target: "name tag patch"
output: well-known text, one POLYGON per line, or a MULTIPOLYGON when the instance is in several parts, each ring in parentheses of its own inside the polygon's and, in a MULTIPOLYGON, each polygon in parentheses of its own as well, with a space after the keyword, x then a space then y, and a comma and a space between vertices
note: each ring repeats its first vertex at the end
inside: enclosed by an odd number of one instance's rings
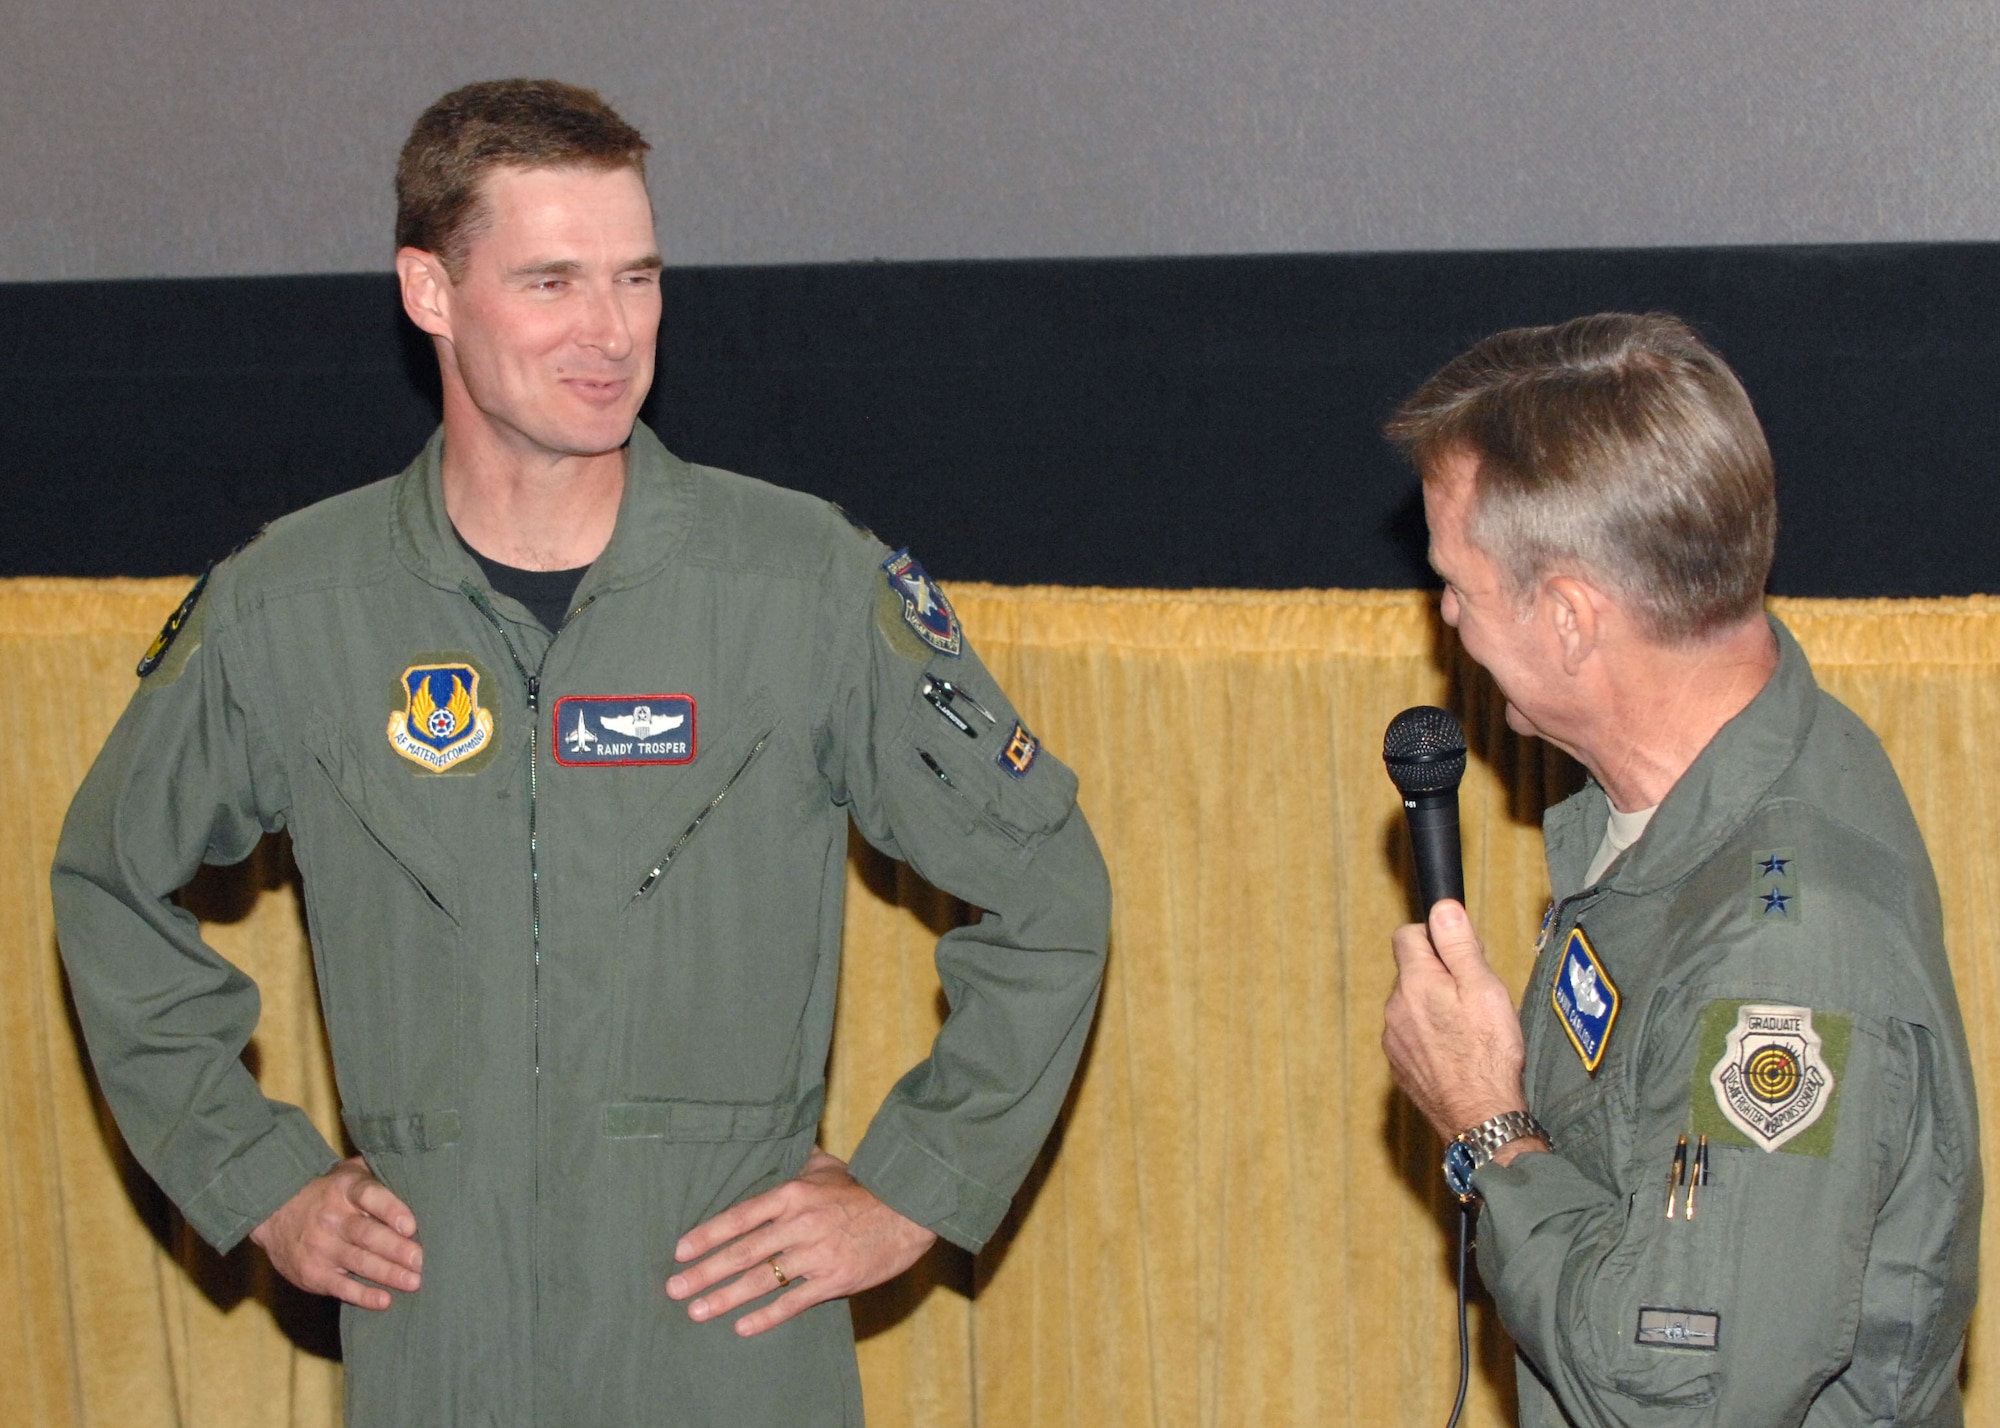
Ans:
POLYGON ((692 762, 697 752, 695 699, 685 694, 605 696, 566 696, 556 701, 553 748, 557 762, 566 766, 618 766, 680 764, 692 762))
POLYGON ((1646 1346, 1707 1351, 1719 1350, 1719 1315, 1711 1311, 1649 1307, 1640 1307, 1635 1343, 1646 1346))
POLYGON ((1586 1070, 1593 1075, 1602 1063, 1619 1008, 1619 993, 1580 926, 1570 932, 1551 990, 1551 1002, 1586 1070))

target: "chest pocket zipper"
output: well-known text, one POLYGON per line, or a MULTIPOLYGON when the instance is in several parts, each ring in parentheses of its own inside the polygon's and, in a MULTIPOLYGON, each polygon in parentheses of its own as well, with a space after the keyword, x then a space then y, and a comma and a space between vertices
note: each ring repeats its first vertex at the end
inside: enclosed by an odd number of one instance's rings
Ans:
POLYGON ((768 744, 776 729, 774 724, 760 735, 722 786, 707 803, 703 805, 690 822, 654 863, 630 899, 634 903, 646 897, 655 887, 711 814, 718 808, 768 744))

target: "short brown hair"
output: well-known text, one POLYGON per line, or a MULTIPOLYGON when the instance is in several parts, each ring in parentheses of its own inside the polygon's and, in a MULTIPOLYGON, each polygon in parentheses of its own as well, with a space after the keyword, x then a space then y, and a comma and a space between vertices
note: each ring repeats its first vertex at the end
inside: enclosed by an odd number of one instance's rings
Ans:
POLYGON ((398 247, 413 247, 437 254, 455 282, 461 277, 469 243, 486 221, 481 182, 491 170, 501 166, 611 169, 629 165, 643 177, 648 142, 593 90, 549 80, 510 79, 476 82, 453 91, 432 104, 417 121, 401 152, 396 177, 397 211, 395 238, 398 247))
POLYGON ((1727 364, 1684 323, 1669 314, 1608 314, 1496 333, 1446 365, 1403 404, 1385 430, 1428 480, 1442 457, 1468 451, 1478 462, 1469 533, 1524 596, 1543 575, 1575 567, 1631 602, 1651 637, 1669 644, 1698 639, 1739 623, 1759 609, 1772 559, 1776 527, 1775 484, 1769 448, 1746 393, 1727 364))

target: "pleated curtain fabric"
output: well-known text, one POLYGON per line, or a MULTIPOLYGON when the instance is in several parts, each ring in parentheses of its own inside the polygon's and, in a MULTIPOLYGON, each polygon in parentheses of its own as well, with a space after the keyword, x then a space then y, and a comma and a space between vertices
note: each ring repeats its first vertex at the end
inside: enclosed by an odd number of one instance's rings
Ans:
MULTIPOLYGON (((1499 703, 1418 592, 1145 592, 960 585, 950 592, 973 639, 1048 746, 1075 767, 1115 884, 1113 949, 1099 1021, 1064 1118, 999 1237, 976 1260, 941 1245, 908 1278, 854 1301, 870 1420, 877 1427, 1442 1424, 1456 1379, 1449 1228, 1433 1135, 1392 1090, 1379 1048, 1380 1010, 1394 977, 1387 940, 1409 905, 1401 814, 1378 757, 1384 724, 1406 705, 1447 702, 1463 716, 1476 754, 1463 791, 1468 900, 1501 972, 1519 989, 1547 891, 1537 826, 1542 807, 1577 783, 1570 763, 1506 732, 1499 703)), ((284 1285, 251 1250, 220 1259, 196 1241, 123 1149, 85 1070, 57 959, 45 876, 64 808, 134 684, 133 664, 186 582, 0 581, 0 693, 10 737, 0 811, 12 836, 0 865, 13 917, 0 932, 0 1286, 0 1398, 12 1420, 41 1425, 210 1428, 338 1424, 341 1384, 330 1310, 284 1285)), ((1774 601, 1830 687, 1878 731, 1902 775, 1936 861, 1975 1066, 1994 1067, 2000 768, 1985 740, 2000 716, 2000 600, 1774 601)), ((968 912, 857 842, 850 863, 847 954, 823 1140, 845 1154, 892 1081, 924 1052, 944 1009, 929 956, 936 934, 968 912)), ((241 869, 207 871, 187 896, 218 947, 259 981, 264 1019, 251 1053, 264 1084, 337 1134, 336 1106, 292 871, 283 842, 269 842, 241 869)), ((1471 1425, 1511 1422, 1512 1351, 1491 1310, 1476 1304, 1471 1425)), ((2000 1423, 2000 1316, 1982 1307, 1973 1324, 1968 1421, 2000 1423)))

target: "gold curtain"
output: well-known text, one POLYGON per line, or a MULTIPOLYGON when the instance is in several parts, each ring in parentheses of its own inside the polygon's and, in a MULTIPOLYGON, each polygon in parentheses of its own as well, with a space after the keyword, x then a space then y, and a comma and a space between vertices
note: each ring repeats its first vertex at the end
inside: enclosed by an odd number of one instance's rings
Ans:
MULTIPOLYGON (((1536 818, 1576 771, 1506 733, 1490 688, 1462 664, 1423 595, 1403 592, 1152 592, 957 586, 952 595, 982 651, 1049 745, 1076 768, 1116 886, 1113 954, 1098 1025, 1063 1121, 1001 1235, 976 1261, 941 1247, 910 1278, 855 1301, 869 1413, 877 1427, 1442 1423, 1456 1378, 1450 1252, 1434 1139, 1391 1091, 1376 1039, 1392 972, 1386 940, 1407 907, 1399 811, 1378 759, 1382 727, 1407 704, 1452 702, 1478 752, 1463 792, 1469 902, 1502 971, 1518 988, 1546 893, 1536 818)), ((0 1399, 19 1420, 44 1425, 332 1425, 341 1387, 324 1303, 290 1292, 251 1251, 220 1259, 198 1244, 122 1150, 83 1069, 56 959, 45 873, 66 802, 132 686, 135 656, 183 591, 181 581, 0 581, 0 689, 12 735, 0 809, 14 841, 0 868, 16 919, 0 936, 0 1100, 7 1168, 0 1180, 0 1399)), ((1776 603, 1830 687, 1878 730, 1901 771, 1936 860, 1975 1065, 1993 1065, 2000 779, 1977 734, 2000 723, 2000 600, 1776 603)), ((846 1153, 884 1090, 925 1048, 940 1011, 930 943, 959 911, 897 867, 858 847, 850 869, 849 946, 824 1139, 846 1153)), ((282 845, 269 845, 244 869, 204 879, 189 895, 218 945, 260 981, 265 1015, 252 1055, 267 1089, 301 1103, 332 1133, 336 1115, 300 920, 282 845)), ((1468 1424, 1511 1422, 1511 1350, 1492 1315, 1476 1305, 1476 1366, 1468 1424)), ((1980 1312, 1970 1355, 1970 1421, 2000 1423, 1995 1314, 1980 1312)))

